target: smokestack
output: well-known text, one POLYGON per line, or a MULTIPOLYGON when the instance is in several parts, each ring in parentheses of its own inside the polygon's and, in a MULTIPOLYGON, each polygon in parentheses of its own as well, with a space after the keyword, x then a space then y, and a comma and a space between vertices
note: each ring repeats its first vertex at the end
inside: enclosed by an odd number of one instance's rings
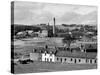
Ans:
POLYGON ((48 25, 49 27, 49 23, 48 21, 48 25))
POLYGON ((55 36, 55 16, 53 19, 54 23, 53 28, 53 36, 55 36))

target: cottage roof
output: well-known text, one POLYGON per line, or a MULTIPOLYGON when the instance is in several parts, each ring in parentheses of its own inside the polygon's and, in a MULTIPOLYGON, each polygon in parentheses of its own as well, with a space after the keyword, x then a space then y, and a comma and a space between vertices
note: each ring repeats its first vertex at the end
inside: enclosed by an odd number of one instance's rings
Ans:
POLYGON ((46 48, 48 49, 41 47, 37 48, 35 50, 36 53, 44 53, 46 51, 48 53, 53 52, 51 53, 55 53, 56 50, 53 48, 46 48))
POLYGON ((97 44, 85 44, 85 49, 97 49, 97 44))
POLYGON ((97 54, 95 53, 87 53, 79 52, 75 52, 63 51, 58 51, 56 54, 56 56, 61 57, 68 57, 81 58, 92 58, 90 59, 96 58, 97 54))

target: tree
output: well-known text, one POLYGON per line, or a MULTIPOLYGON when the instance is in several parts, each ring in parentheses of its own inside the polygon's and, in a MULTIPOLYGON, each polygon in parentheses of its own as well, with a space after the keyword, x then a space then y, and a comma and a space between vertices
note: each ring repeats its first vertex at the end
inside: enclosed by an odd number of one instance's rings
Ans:
POLYGON ((71 51, 70 45, 72 45, 70 44, 76 40, 76 38, 75 38, 71 35, 69 34, 68 36, 64 37, 63 42, 63 43, 67 44, 67 48, 71 51))

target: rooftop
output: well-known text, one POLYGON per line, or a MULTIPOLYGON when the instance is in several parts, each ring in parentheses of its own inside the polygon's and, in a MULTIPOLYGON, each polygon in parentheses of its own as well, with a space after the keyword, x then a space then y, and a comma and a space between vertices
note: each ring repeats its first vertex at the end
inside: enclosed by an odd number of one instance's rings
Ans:
POLYGON ((52 53, 56 55, 54 56, 63 57, 69 57, 82 58, 89 58, 93 59, 96 58, 97 54, 96 52, 88 52, 86 53, 79 51, 79 47, 78 50, 75 49, 78 49, 76 48, 71 50, 76 50, 77 51, 71 52, 67 50, 64 49, 67 49, 62 47, 56 48, 46 48, 48 49, 41 47, 40 48, 36 48, 34 51, 34 52, 39 53, 44 53, 46 51, 48 53, 52 52, 52 53))
POLYGON ((97 54, 95 53, 89 53, 79 52, 75 52, 63 51, 58 51, 56 54, 56 56, 61 57, 68 57, 81 58, 89 58, 93 59, 96 58, 97 54))

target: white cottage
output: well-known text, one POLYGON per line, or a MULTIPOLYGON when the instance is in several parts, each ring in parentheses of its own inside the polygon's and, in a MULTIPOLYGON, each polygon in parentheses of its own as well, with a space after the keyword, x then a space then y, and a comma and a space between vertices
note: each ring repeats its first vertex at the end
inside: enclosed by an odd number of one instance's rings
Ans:
POLYGON ((53 62, 55 62, 55 56, 52 52, 48 53, 45 51, 46 52, 42 53, 42 61, 53 62))

